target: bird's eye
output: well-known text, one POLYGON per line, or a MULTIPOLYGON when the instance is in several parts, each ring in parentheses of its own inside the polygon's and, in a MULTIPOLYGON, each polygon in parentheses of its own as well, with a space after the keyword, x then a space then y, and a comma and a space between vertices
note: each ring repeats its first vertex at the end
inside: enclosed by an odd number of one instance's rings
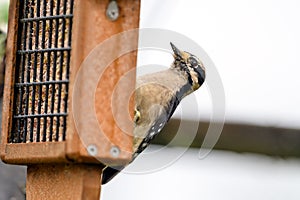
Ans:
POLYGON ((192 67, 196 67, 198 64, 197 60, 195 58, 191 57, 189 59, 189 63, 190 63, 192 67))

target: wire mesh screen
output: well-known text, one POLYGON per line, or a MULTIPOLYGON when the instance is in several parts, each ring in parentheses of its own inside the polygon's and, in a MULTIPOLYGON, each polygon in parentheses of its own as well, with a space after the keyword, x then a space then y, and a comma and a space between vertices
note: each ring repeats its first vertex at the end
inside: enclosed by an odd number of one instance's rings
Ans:
POLYGON ((12 131, 10 137, 10 142, 15 143, 21 143, 53 141, 65 141, 66 125, 69 77, 69 70, 71 46, 71 37, 73 10, 73 0, 24 0, 20 2, 20 9, 18 27, 17 61, 15 68, 14 103, 13 114, 12 131))

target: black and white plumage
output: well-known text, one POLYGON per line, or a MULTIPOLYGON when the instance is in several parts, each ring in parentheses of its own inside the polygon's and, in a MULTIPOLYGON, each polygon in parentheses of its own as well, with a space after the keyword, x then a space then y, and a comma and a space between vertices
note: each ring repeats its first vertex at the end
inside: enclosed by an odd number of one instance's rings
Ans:
MULTIPOLYGON (((135 125, 134 129, 133 156, 132 161, 149 145, 151 141, 162 129, 169 120, 180 102, 183 98, 199 88, 203 83, 205 79, 205 69, 201 61, 195 56, 187 52, 180 50, 171 43, 171 46, 174 53, 174 61, 169 69, 162 71, 138 77, 137 80, 135 95, 135 110, 134 119, 135 125)), ((106 167, 103 172, 102 180, 102 184, 104 184, 111 180, 117 173, 126 166, 121 166, 119 167, 106 167)))

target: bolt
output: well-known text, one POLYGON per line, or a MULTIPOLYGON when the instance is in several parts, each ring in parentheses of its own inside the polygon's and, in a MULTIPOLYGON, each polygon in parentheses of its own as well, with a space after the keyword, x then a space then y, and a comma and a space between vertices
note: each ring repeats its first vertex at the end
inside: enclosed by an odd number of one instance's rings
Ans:
POLYGON ((120 152, 120 149, 118 147, 114 146, 110 149, 110 153, 114 158, 115 156, 115 158, 119 156, 120 152))
POLYGON ((109 20, 114 21, 118 19, 119 15, 119 10, 117 2, 115 0, 111 0, 108 5, 106 12, 106 15, 109 20))
POLYGON ((98 152, 98 150, 96 146, 94 145, 89 145, 87 148, 88 154, 92 156, 96 156, 98 152))

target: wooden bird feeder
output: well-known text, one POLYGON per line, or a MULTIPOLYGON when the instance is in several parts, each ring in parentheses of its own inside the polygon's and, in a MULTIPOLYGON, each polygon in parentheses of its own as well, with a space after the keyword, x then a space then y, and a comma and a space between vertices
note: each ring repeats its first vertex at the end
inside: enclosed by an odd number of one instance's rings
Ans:
POLYGON ((133 124, 127 111, 133 110, 133 99, 129 98, 134 90, 135 86, 135 72, 137 52, 131 49, 137 50, 138 36, 137 32, 127 37, 114 37, 118 33, 138 28, 139 24, 140 0, 11 0, 9 10, 9 25, 6 51, 7 55, 3 108, 3 113, 1 147, 1 158, 4 162, 12 164, 28 165, 27 173, 27 199, 99 199, 101 184, 101 173, 104 165, 120 165, 128 163, 131 159, 132 137, 133 124), (110 61, 108 58, 120 54, 120 49, 128 52, 110 61), (128 124, 125 132, 119 124, 128 124), (122 122, 115 119, 128 119, 122 122), (123 118, 115 115, 120 115, 124 112, 123 118), (122 84, 117 83, 122 79, 122 84), (126 75, 126 79, 121 78, 126 75))

